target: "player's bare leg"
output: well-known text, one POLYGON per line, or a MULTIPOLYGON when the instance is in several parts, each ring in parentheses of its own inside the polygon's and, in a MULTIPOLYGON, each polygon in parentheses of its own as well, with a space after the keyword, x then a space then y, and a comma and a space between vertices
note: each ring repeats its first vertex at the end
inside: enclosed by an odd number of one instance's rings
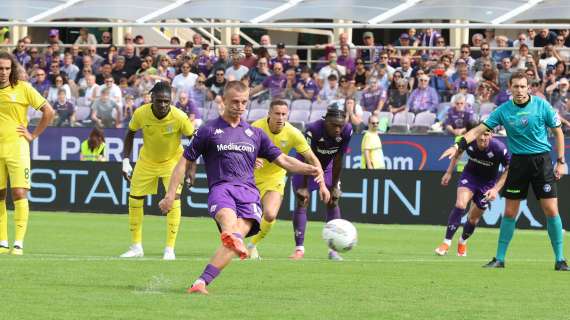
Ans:
POLYGON ((296 190, 297 205, 294 212, 293 221, 294 234, 296 247, 294 253, 288 257, 294 260, 301 260, 304 256, 304 239, 307 222, 307 210, 309 202, 309 198, 310 194, 307 188, 300 188, 296 190))
POLYGON ((14 214, 15 234, 15 238, 14 243, 12 249, 10 253, 13 255, 23 255, 23 245, 24 239, 27 229, 29 214, 29 206, 27 197, 28 189, 24 188, 12 188, 11 191, 14 204, 14 214))
POLYGON ((441 256, 446 255, 451 245, 452 239, 457 230, 461 223, 461 219, 465 213, 467 205, 473 196, 473 192, 469 189, 464 187, 459 187, 457 190, 456 201, 455 206, 450 213, 448 220, 448 224, 446 230, 446 234, 444 239, 442 243, 435 249, 435 253, 441 256))
POLYGON ((0 192, 0 254, 6 254, 10 252, 8 238, 7 221, 6 196, 6 189, 2 189, 0 192))
POLYGON ((216 220, 220 226, 221 230, 222 244, 216 251, 200 277, 194 283, 188 291, 190 293, 194 293, 209 294, 205 287, 211 283, 230 262, 234 257, 239 256, 243 259, 247 256, 247 251, 243 242, 243 236, 247 234, 251 228, 252 224, 250 220, 238 218, 235 212, 231 209, 227 208, 222 208, 216 215, 216 220))
POLYGON ((467 256, 467 240, 473 233, 480 219, 484 212, 484 210, 476 206, 475 202, 471 202, 470 209, 468 213, 467 219, 463 227, 463 231, 461 236, 458 242, 457 255, 460 256, 467 256))
POLYGON ((282 197, 280 193, 276 191, 267 191, 261 200, 262 208, 262 219, 260 227, 260 231, 256 235, 252 237, 251 242, 248 246, 248 255, 250 259, 261 259, 256 246, 261 240, 265 238, 272 228, 276 221, 277 216, 282 203, 282 197))

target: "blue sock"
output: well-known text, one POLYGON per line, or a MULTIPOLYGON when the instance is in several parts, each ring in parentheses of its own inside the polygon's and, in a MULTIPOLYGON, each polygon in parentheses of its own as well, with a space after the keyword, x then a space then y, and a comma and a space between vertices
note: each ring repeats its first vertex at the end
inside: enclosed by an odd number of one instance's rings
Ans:
POLYGON ((564 260, 563 249, 563 235, 562 224, 560 216, 558 215, 552 217, 547 217, 547 227, 548 233, 551 243, 555 256, 556 261, 560 261, 564 260))
POLYGON ((497 250, 496 257, 497 260, 504 262, 507 249, 511 240, 513 236, 516 224, 515 218, 511 218, 509 217, 503 216, 501 221, 499 237, 497 250))

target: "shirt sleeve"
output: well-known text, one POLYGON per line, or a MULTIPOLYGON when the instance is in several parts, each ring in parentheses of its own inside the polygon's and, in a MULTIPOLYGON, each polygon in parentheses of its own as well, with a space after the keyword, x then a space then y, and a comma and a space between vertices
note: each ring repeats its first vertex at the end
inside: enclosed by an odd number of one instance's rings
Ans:
POLYGON ((548 103, 544 101, 542 104, 542 108, 544 112, 545 123, 547 127, 552 128, 560 127, 561 126, 561 122, 558 114, 557 114, 555 109, 548 103))
POLYGON ((500 125, 502 125, 502 116, 501 112, 502 108, 498 107, 500 108, 495 109, 483 123, 486 126, 490 129, 494 129, 496 127, 500 125))
MULTIPOLYGON (((140 109, 135 110, 131 119, 129 123, 128 127, 130 131, 137 131, 142 128, 140 119, 142 111, 138 111, 143 109, 138 108, 140 109)), ((93 105, 95 106, 95 102, 93 105)))
POLYGON ((192 123, 189 119, 188 117, 184 117, 180 120, 182 120, 182 125, 181 130, 183 135, 187 137, 190 137, 194 132, 194 127, 192 123))
POLYGON ((291 132, 292 137, 294 141, 294 147, 298 153, 304 153, 311 149, 307 141, 303 135, 299 130, 294 128, 291 132))
POLYGON ((259 138, 258 153, 258 157, 264 158, 270 162, 272 162, 278 157, 282 154, 281 150, 273 144, 269 138, 264 131, 256 127, 256 131, 258 131, 259 138))
POLYGON ((40 108, 47 102, 45 98, 34 88, 28 83, 23 82, 25 83, 26 96, 29 104, 32 107, 37 110, 40 108))
POLYGON ((205 153, 207 144, 207 140, 211 133, 209 127, 201 127, 196 133, 189 146, 185 148, 184 154, 183 155, 187 160, 192 161, 196 161, 199 157, 205 153))

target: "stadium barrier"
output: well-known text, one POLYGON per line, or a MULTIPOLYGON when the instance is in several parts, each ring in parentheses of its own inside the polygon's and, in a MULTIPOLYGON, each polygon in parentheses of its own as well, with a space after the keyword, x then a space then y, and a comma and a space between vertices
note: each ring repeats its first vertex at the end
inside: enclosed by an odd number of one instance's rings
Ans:
MULTIPOLYGON (((381 136, 387 169, 400 170, 446 171, 449 161, 438 161, 440 154, 454 142, 451 135, 405 135, 385 134, 381 136)), ((50 127, 39 137, 33 141, 31 148, 32 160, 79 160, 80 143, 88 137, 91 128, 54 128, 50 127)), ((127 129, 105 129, 106 141, 106 150, 109 161, 122 161, 123 140, 127 129)), ((344 168, 360 168, 362 134, 355 134, 351 140, 349 150, 345 156, 344 163, 344 168)), ((142 145, 142 139, 139 132, 134 143, 133 154, 137 155, 142 145)), ((566 152, 566 161, 570 162, 570 152, 566 152)), ((570 137, 565 140, 565 146, 570 146, 570 137)), ((187 144, 189 140, 183 140, 183 144, 187 144)), ((553 159, 557 158, 553 153, 553 159)), ((504 136, 499 138, 504 140, 504 136)), ((136 157, 132 160, 136 161, 136 157)))
MULTIPOLYGON (((440 225, 446 224, 448 214, 455 201, 456 180, 452 181, 448 187, 440 187, 441 172, 399 171, 378 170, 372 171, 351 169, 342 171, 342 197, 340 203, 343 217, 351 221, 384 224, 417 224, 440 225)), ((107 163, 68 161, 32 161, 31 186, 30 201, 32 210, 39 211, 47 210, 81 212, 118 213, 126 214, 128 210, 128 183, 122 178, 120 163, 113 162, 107 163)), ((203 167, 199 166, 196 182, 190 194, 184 189, 182 199, 183 215, 208 217, 207 206, 207 182, 203 167)), ((528 202, 522 202, 518 228, 544 228, 545 220, 531 192, 528 202)), ((498 199, 492 203, 482 220, 481 226, 497 226, 504 208, 504 199, 498 199)), ((310 220, 324 221, 325 216, 325 206, 318 201, 316 192, 313 192, 308 215, 310 220)), ((280 219, 291 219, 294 204, 292 190, 288 182, 280 215, 280 219)), ((159 186, 159 196, 147 197, 145 213, 159 215, 158 202, 162 197, 164 191, 159 186)), ((567 194, 570 189, 570 180, 562 179, 558 186, 560 194, 567 194)), ((560 201, 560 213, 568 212, 570 208, 570 199, 562 197, 560 201)), ((567 218, 563 215, 563 221, 568 224, 567 218)))

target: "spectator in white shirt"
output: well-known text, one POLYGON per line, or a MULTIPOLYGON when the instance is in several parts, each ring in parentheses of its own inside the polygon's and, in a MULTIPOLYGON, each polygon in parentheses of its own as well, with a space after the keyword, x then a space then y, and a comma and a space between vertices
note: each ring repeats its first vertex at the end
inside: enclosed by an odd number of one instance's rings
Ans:
POLYGON ((250 70, 245 66, 241 65, 241 58, 239 54, 240 53, 234 53, 232 57, 232 66, 226 69, 225 74, 225 76, 228 81, 237 80, 241 80, 243 76, 247 74, 250 70))
POLYGON ((123 105, 122 97, 122 93, 120 87, 114 83, 114 78, 110 75, 108 75, 105 79, 104 83, 105 84, 101 86, 101 91, 106 88, 109 89, 109 98, 114 101, 121 109, 123 105))
POLYGON ((328 64, 319 71, 318 82, 320 87, 323 88, 329 87, 328 84, 328 79, 331 74, 335 75, 337 80, 342 76, 346 75, 346 68, 343 66, 337 64, 337 55, 335 51, 331 51, 328 56, 328 64))
POLYGON ((189 71, 191 67, 188 62, 184 62, 181 67, 182 73, 175 76, 172 83, 172 87, 174 90, 175 97, 175 101, 178 101, 178 98, 181 92, 188 92, 194 87, 196 80, 199 76, 189 71))

